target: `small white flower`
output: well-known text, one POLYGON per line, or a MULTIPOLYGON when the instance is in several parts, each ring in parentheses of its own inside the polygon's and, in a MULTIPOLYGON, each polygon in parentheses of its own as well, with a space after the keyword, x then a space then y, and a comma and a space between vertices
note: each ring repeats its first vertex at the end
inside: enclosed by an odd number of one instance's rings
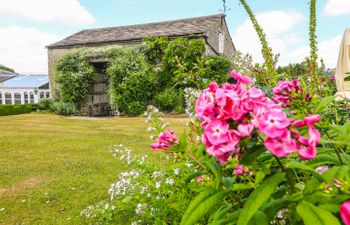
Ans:
POLYGON ((174 170, 174 174, 177 175, 181 174, 180 173, 180 169, 179 168, 175 168, 174 170))
POLYGON ((189 168, 193 165, 190 163, 186 163, 185 166, 187 166, 189 168))
POLYGON ((158 190, 161 186, 161 182, 157 181, 156 183, 156 187, 158 190))
POLYGON ((5 209, 6 208, 1 208, 0 211, 4 211, 5 209))
POLYGON ((173 185, 174 184, 174 180, 171 178, 167 178, 166 180, 166 184, 173 185))

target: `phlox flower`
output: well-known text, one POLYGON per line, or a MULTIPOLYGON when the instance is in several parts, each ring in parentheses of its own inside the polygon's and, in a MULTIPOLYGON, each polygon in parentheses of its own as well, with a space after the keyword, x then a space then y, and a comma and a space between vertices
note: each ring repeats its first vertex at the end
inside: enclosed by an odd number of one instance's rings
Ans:
POLYGON ((283 157, 287 156, 291 153, 296 151, 297 150, 297 146, 295 141, 290 137, 290 135, 289 131, 286 131, 282 136, 273 138, 269 137, 264 141, 264 144, 266 148, 276 156, 279 157, 283 157))
POLYGON ((259 130, 270 138, 276 138, 285 134, 286 130, 286 129, 290 124, 289 120, 283 112, 278 110, 274 110, 268 112, 264 114, 263 119, 259 121, 258 126, 259 126, 259 130))
POLYGON ((341 203, 340 210, 340 216, 343 221, 345 225, 350 225, 350 201, 347 201, 342 204, 341 203))
POLYGON ((156 143, 151 144, 152 149, 157 150, 161 149, 163 150, 167 150, 171 147, 178 143, 178 139, 174 132, 170 129, 168 129, 168 130, 160 134, 156 142, 156 143))

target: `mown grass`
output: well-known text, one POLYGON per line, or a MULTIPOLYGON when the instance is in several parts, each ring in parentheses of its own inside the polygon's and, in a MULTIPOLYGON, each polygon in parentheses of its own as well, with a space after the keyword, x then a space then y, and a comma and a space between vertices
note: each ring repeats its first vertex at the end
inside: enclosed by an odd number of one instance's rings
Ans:
MULTIPOLYGON (((112 157, 109 150, 112 145, 122 143, 133 150, 137 154, 150 154, 150 160, 159 161, 159 153, 149 149, 149 138, 146 131, 147 126, 144 122, 144 118, 119 118, 94 120, 81 118, 75 118, 44 114, 27 114, 22 115, 0 117, 0 224, 82 224, 83 221, 79 214, 82 209, 103 199, 107 198, 107 191, 111 183, 115 180, 119 172, 127 169, 112 157)), ((168 118, 167 120, 175 131, 180 132, 184 129, 185 119, 168 118)))

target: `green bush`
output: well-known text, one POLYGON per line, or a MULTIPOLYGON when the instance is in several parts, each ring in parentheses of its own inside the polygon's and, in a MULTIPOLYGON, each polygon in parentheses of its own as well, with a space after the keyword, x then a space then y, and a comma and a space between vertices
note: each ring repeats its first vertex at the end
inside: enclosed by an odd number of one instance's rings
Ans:
POLYGON ((111 100, 111 104, 119 110, 123 114, 131 116, 140 110, 133 110, 137 105, 143 106, 139 108, 144 110, 146 105, 150 104, 152 102, 154 94, 156 90, 156 73, 153 66, 146 63, 144 56, 135 50, 125 50, 123 54, 119 55, 111 60, 110 64, 107 70, 107 74, 109 78, 109 92, 111 100), (132 112, 129 111, 130 108, 132 112))
POLYGON ((16 104, 14 105, 6 104, 4 105, 0 105, 0 116, 13 115, 30 113, 35 110, 36 104, 16 104))
POLYGON ((173 89, 168 89, 163 92, 158 93, 155 97, 154 100, 155 100, 155 104, 159 109, 170 112, 173 111, 182 112, 183 110, 183 95, 181 91, 179 90, 177 91, 173 89))
POLYGON ((40 111, 52 111, 54 102, 54 100, 49 100, 50 99, 46 100, 43 100, 38 103, 37 104, 37 109, 40 111))
POLYGON ((74 104, 74 103, 58 101, 54 102, 53 102, 51 110, 56 113, 60 115, 68 116, 73 114, 76 113, 77 110, 75 105, 74 104))
POLYGON ((127 109, 127 113, 128 111, 127 115, 132 116, 139 116, 141 114, 145 111, 145 106, 139 102, 137 101, 135 101, 128 104, 127 109))
POLYGON ((64 102, 69 102, 73 103, 79 107, 82 104, 89 89, 94 82, 95 78, 94 67, 90 64, 86 58, 86 52, 82 51, 74 51, 67 54, 61 59, 60 59, 56 65, 57 74, 56 81, 58 84, 58 91, 60 99, 64 102))

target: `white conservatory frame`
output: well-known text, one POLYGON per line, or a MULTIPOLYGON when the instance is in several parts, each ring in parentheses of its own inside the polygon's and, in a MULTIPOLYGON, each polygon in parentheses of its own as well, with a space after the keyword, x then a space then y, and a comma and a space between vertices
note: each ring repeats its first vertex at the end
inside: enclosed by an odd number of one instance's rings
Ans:
POLYGON ((20 104, 37 103, 42 100, 50 99, 50 90, 48 89, 33 88, 27 89, 20 89, 12 88, 10 89, 0 88, 0 104, 20 104))

